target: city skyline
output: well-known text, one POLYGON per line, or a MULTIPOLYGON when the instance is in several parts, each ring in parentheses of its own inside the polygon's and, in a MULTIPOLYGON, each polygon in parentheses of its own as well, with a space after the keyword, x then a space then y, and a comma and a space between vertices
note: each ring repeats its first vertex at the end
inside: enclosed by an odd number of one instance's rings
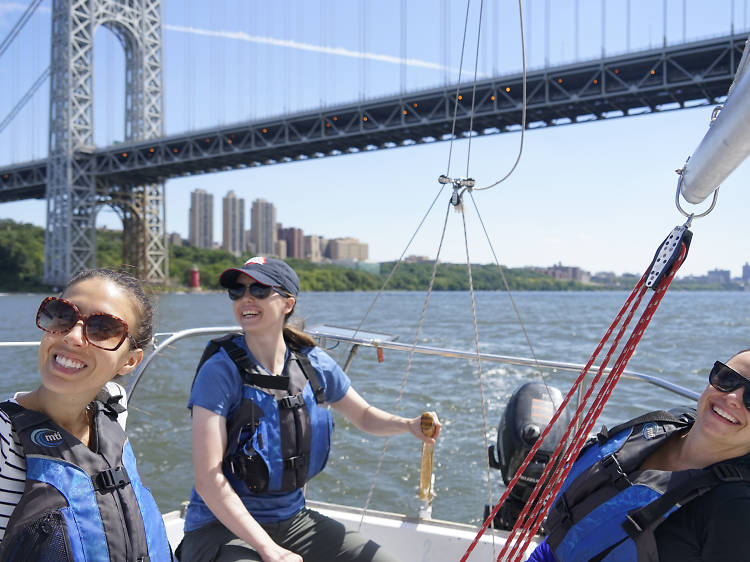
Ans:
MULTIPOLYGON (((368 261, 368 245, 351 236, 339 236, 330 239, 316 234, 305 234, 305 230, 297 226, 286 226, 277 219, 277 210, 274 203, 260 198, 253 200, 249 208, 249 230, 244 227, 245 199, 237 196, 234 190, 229 190, 222 199, 221 221, 212 221, 216 212, 213 206, 213 196, 200 187, 190 192, 189 231, 186 243, 201 248, 219 248, 239 256, 249 254, 272 255, 283 258, 291 257, 319 261, 324 257, 336 260, 368 261), (215 234, 216 228, 222 232, 221 238, 217 239, 215 234)), ((183 239, 178 232, 166 233, 170 239, 183 239)))

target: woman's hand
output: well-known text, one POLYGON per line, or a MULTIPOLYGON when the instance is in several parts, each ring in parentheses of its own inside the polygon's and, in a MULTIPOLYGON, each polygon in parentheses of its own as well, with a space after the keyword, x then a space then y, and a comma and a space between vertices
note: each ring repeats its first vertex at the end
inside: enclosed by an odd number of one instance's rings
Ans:
POLYGON ((263 549, 263 552, 259 551, 263 562, 303 562, 303 558, 299 555, 287 550, 272 542, 267 549, 263 549))
POLYGON ((433 426, 434 430, 432 438, 423 433, 421 421, 422 415, 408 420, 407 424, 410 432, 419 439, 428 444, 435 444, 441 430, 441 424, 437 416, 436 412, 428 412, 433 418, 434 422, 433 426))

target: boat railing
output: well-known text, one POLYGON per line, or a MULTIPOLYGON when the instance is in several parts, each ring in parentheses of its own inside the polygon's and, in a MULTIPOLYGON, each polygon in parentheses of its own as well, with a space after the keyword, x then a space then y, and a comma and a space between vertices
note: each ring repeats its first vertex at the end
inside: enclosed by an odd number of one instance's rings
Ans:
MULTIPOLYGON (((478 358, 483 362, 492 362, 526 367, 550 369, 575 372, 581 372, 586 365, 575 363, 487 353, 479 353, 446 348, 402 343, 398 341, 396 336, 368 331, 359 331, 351 329, 325 325, 317 325, 304 330, 324 347, 329 340, 352 345, 345 367, 347 369, 358 348, 365 347, 436 356, 474 360, 478 358)), ((187 338, 242 331, 239 326, 222 326, 220 327, 203 327, 186 329, 173 332, 162 332, 154 335, 154 348, 144 359, 130 380, 127 392, 129 402, 139 382, 154 359, 174 343, 187 338)), ((698 400, 699 393, 656 376, 626 369, 621 375, 625 378, 642 381, 691 400, 698 400)), ((25 347, 38 346, 40 342, 0 342, 0 347, 25 347)))
MULTIPOLYGON (((575 372, 581 372, 586 365, 561 361, 537 359, 523 357, 467 351, 438 347, 400 343, 395 336, 376 332, 364 331, 325 325, 316 325, 304 331, 319 341, 323 347, 329 340, 352 345, 349 358, 344 366, 346 371, 358 347, 364 347, 444 357, 461 358, 470 360, 479 358, 481 361, 575 372)), ((131 397, 139 381, 151 363, 162 350, 181 339, 193 337, 242 331, 239 326, 213 327, 187 329, 176 332, 155 334, 155 348, 144 360, 130 382, 127 395, 131 397), (159 343, 159 338, 167 336, 159 343)), ((629 379, 639 380, 692 400, 698 400, 699 393, 656 376, 625 369, 622 376, 629 379)))

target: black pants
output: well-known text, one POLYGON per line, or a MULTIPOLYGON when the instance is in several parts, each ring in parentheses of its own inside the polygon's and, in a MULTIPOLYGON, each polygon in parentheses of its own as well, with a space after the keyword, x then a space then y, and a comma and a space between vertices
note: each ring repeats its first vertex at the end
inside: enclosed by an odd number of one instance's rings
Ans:
MULTIPOLYGON (((344 525, 315 511, 305 508, 292 517, 282 522, 262 525, 274 542, 283 547, 302 556, 305 562, 399 562, 396 558, 374 542, 353 531, 347 531, 344 525)), ((245 542, 238 538, 218 521, 185 534, 179 550, 180 562, 228 562, 261 561, 260 556, 245 542)))

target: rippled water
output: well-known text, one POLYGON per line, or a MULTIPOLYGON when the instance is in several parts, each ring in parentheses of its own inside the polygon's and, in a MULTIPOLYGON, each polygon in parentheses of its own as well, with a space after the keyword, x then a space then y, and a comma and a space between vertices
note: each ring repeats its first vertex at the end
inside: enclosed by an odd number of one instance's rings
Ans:
MULTIPOLYGON (((437 411, 445 427, 435 451, 437 497, 433 504, 433 517, 471 523, 479 523, 487 497, 483 411, 477 366, 470 360, 416 356, 407 372, 408 355, 386 350, 384 363, 378 363, 373 349, 360 349, 349 371, 355 387, 370 403, 392 411, 407 374, 401 406, 402 414, 416 417, 424 408, 437 411)), ((750 345, 750 293, 722 292, 674 292, 667 294, 627 369, 659 376, 699 392, 704 386, 709 366, 750 345)), ((128 428, 143 476, 163 510, 176 509, 188 495, 192 484, 189 415, 185 407, 191 381, 205 341, 204 337, 179 342, 151 365, 133 398, 128 428)), ((625 292, 570 293, 520 292, 513 296, 538 359, 585 363, 627 297, 625 292)), ((333 449, 327 469, 308 486, 308 497, 356 506, 364 505, 380 460, 386 438, 364 435, 337 415, 333 449)), ((415 515, 419 502, 416 498, 421 444, 407 435, 390 438, 369 506, 378 509, 415 515)), ((470 351, 474 350, 470 294, 448 292, 432 294, 418 344, 470 351)), ((480 351, 505 355, 532 356, 506 293, 484 292, 476 295, 480 351)), ((157 331, 164 332, 187 328, 235 324, 225 294, 172 294, 158 299, 157 331)), ((375 293, 302 293, 295 314, 310 326, 320 323, 356 328, 372 303, 375 293)), ((396 292, 382 294, 362 328, 397 335, 402 342, 413 343, 424 300, 424 293, 396 292)), ((483 363, 482 368, 487 430, 490 444, 496 439, 496 427, 508 396, 523 382, 539 380, 539 372, 529 368, 483 363)), ((638 381, 622 380, 612 396, 599 422, 613 424, 645 410, 675 406, 686 400, 638 381)), ((32 341, 40 337, 33 320, 41 295, 0 295, 0 341, 32 341)), ((0 395, 5 396, 18 389, 32 389, 38 381, 35 349, 0 349, 0 359, 5 366, 0 377, 0 395)), ((575 373, 546 371, 549 382, 566 392, 575 377, 575 373)), ((500 495, 502 482, 498 470, 490 476, 495 498, 500 495)), ((343 365, 350 348, 342 345, 330 351, 343 365)))

